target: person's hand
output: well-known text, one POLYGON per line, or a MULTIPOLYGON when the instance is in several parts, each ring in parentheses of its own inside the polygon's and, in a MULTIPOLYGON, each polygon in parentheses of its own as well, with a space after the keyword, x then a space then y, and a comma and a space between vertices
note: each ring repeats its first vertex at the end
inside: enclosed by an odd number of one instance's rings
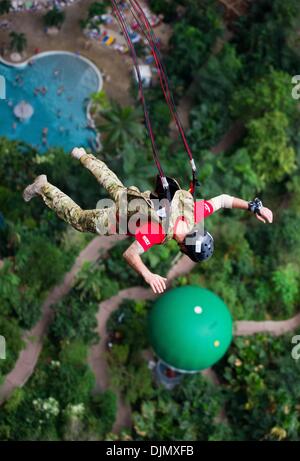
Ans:
POLYGON ((145 277, 145 281, 150 285, 152 289, 155 294, 162 293, 166 290, 166 283, 167 279, 157 274, 150 273, 145 277))
POLYGON ((273 221, 273 214, 271 210, 265 207, 264 207, 260 209, 260 214, 256 214, 257 219, 264 223, 270 223, 270 225, 273 221))

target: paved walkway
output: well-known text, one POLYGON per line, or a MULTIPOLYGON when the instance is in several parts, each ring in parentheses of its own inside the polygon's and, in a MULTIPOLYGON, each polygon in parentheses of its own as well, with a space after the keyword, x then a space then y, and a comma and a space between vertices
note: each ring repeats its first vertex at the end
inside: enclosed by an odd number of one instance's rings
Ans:
POLYGON ((253 335, 259 333, 267 333, 271 334, 275 336, 280 336, 300 328, 300 313, 290 319, 282 321, 237 321, 235 325, 235 336, 246 336, 253 335))
MULTIPOLYGON (((125 105, 129 102, 130 66, 128 62, 127 72, 124 73, 124 58, 113 51, 93 42, 87 44, 78 25, 78 11, 86 12, 86 6, 94 0, 85 0, 69 8, 67 12, 67 19, 60 34, 56 37, 45 36, 41 23, 41 14, 20 13, 11 17, 15 29, 26 32, 29 43, 28 51, 31 55, 37 45, 43 50, 62 49, 72 51, 82 50, 83 54, 91 59, 107 74, 118 75, 122 74, 126 78, 112 80, 104 90, 125 105)), ((52 290, 43 305, 41 319, 34 328, 25 334, 24 338, 26 346, 20 355, 13 370, 7 375, 3 384, 0 388, 0 403, 7 399, 16 388, 24 385, 33 373, 43 346, 43 339, 53 318, 52 306, 63 298, 70 290, 77 274, 85 261, 97 261, 99 254, 99 250, 107 250, 123 237, 96 237, 79 255, 72 269, 65 277, 64 281, 52 290)), ((133 287, 119 292, 116 296, 101 303, 99 312, 97 316, 98 329, 101 339, 99 343, 91 349, 89 360, 96 377, 96 384, 98 389, 105 389, 109 386, 108 369, 105 357, 106 344, 107 340, 106 323, 112 312, 126 299, 151 299, 155 297, 151 290, 140 287, 133 287)), ((248 335, 264 332, 278 336, 300 327, 300 314, 288 320, 282 321, 238 321, 235 325, 235 335, 239 336, 248 335)), ((218 153, 230 148, 243 135, 243 127, 237 122, 212 151, 218 153)), ((131 427, 131 410, 118 395, 118 412, 113 431, 118 432, 124 427, 131 427)), ((187 257, 182 257, 179 261, 170 271, 168 275, 169 281, 187 273, 193 269, 194 265, 187 257)), ((182 99, 179 109, 185 130, 188 128, 188 115, 191 101, 187 98, 182 99)), ((203 374, 210 378, 213 382, 217 382, 217 376, 210 370, 206 370, 203 374)), ((0 40, 7 41, 7 33, 0 31, 0 40)), ((219 419, 224 420, 225 415, 221 414, 219 419)), ((171 125, 171 131, 175 130, 171 125)))
MULTIPOLYGON (((70 272, 66 274, 64 281, 52 290, 43 305, 41 319, 34 328, 25 334, 24 339, 27 345, 20 355, 13 370, 7 375, 3 384, 0 388, 0 403, 7 399, 16 388, 24 385, 33 373, 43 346, 43 339, 53 318, 53 311, 50 307, 60 301, 70 290, 77 274, 85 261, 94 261, 98 259, 100 250, 108 251, 117 242, 127 237, 124 236, 114 236, 110 237, 96 237, 80 254, 76 260, 70 272)), ((107 339, 106 324, 112 312, 116 310, 125 299, 149 300, 156 298, 151 289, 140 287, 133 287, 121 291, 116 295, 100 304, 100 308, 97 315, 98 331, 101 341, 91 349, 89 361, 96 378, 96 389, 103 390, 109 387, 109 372, 105 356, 107 339)), ((251 335, 264 332, 279 336, 300 327, 300 313, 291 319, 283 321, 239 321, 235 323, 235 336, 251 335)), ((116 421, 113 429, 116 434, 122 429, 131 425, 131 411, 118 394, 118 409, 116 421)), ((189 273, 195 265, 184 255, 170 270, 168 274, 168 283, 178 277, 189 273)), ((217 378, 211 369, 202 373, 216 383, 217 378)), ((219 415, 220 420, 226 419, 225 412, 219 415)))

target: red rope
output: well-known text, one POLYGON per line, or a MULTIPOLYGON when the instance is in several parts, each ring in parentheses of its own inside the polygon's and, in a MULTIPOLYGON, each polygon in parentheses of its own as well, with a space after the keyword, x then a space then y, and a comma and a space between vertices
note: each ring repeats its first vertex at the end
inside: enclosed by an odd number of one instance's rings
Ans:
MULTIPOLYGON (((174 119, 185 149, 189 157, 192 169, 193 179, 191 190, 195 197, 195 187, 197 183, 196 175, 197 171, 192 152, 189 145, 184 132, 181 121, 179 117, 170 87, 168 77, 161 58, 160 52, 157 46, 157 38, 143 10, 137 0, 129 0, 129 8, 132 15, 136 22, 140 32, 145 38, 149 46, 155 62, 159 77, 161 87, 170 112, 174 119)), ((138 82, 140 95, 144 111, 146 125, 148 130, 151 142, 154 159, 159 172, 163 187, 167 190, 167 195, 169 190, 168 183, 161 164, 158 151, 156 144, 144 93, 142 80, 135 48, 133 44, 128 31, 129 27, 125 18, 119 8, 117 0, 112 0, 113 8, 125 37, 131 53, 136 71, 138 82)))
POLYGON ((161 163, 159 159, 159 155, 158 150, 156 145, 153 131, 147 107, 144 93, 142 80, 139 68, 138 61, 135 49, 129 35, 128 30, 128 26, 124 17, 119 9, 118 5, 116 0, 112 0, 114 11, 119 22, 131 52, 138 79, 139 89, 141 99, 144 111, 145 119, 151 142, 154 159, 160 175, 164 188, 168 187, 167 183, 164 182, 165 176, 161 163))
POLYGON ((161 59, 160 57, 160 53, 156 44, 157 38, 143 10, 137 1, 138 0, 129 0, 129 4, 132 6, 131 11, 135 19, 140 30, 144 35, 148 42, 157 67, 161 85, 164 95, 166 101, 170 111, 175 121, 184 145, 186 151, 192 163, 192 167, 193 171, 197 171, 193 160, 193 156, 185 135, 180 118, 179 118, 169 85, 168 77, 161 59), (147 32, 143 29, 142 24, 145 26, 147 32), (139 19, 141 17, 142 25, 139 19), (132 10, 133 7, 134 13, 132 10))

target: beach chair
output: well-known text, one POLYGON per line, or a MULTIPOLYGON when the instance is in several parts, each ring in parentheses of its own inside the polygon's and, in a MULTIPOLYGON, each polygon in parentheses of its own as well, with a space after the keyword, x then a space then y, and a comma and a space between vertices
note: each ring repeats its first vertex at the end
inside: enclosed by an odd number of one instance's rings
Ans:
POLYGON ((108 40, 104 43, 108 46, 111 46, 115 41, 115 37, 111 36, 109 38, 108 36, 108 40))

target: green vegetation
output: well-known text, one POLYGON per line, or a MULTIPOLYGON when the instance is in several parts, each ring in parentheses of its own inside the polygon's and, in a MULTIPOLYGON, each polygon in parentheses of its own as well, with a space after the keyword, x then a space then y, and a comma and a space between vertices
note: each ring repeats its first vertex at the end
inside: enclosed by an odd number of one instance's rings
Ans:
POLYGON ((276 339, 268 335, 256 335, 251 337, 237 338, 224 358, 214 369, 220 380, 219 386, 209 383, 202 375, 185 376, 183 381, 171 391, 167 391, 163 387, 149 384, 151 373, 141 361, 142 352, 147 345, 145 326, 145 309, 152 307, 143 303, 126 302, 112 315, 107 328, 115 338, 109 357, 112 382, 131 404, 134 410, 132 431, 123 433, 124 440, 162 440, 166 441, 183 440, 299 440, 299 383, 297 378, 299 371, 299 363, 291 359, 291 334, 276 339), (132 368, 135 368, 136 382, 132 378, 132 368))
POLYGON ((134 412, 134 439, 137 440, 189 441, 198 440, 220 440, 224 440, 227 429, 217 422, 216 419, 221 409, 220 405, 222 398, 219 392, 200 375, 191 377, 187 377, 171 392, 159 388, 154 392, 151 400, 145 400, 142 404, 139 411, 134 412))
POLYGON ((27 45, 27 39, 25 34, 20 32, 20 33, 13 31, 9 33, 10 39, 10 49, 19 53, 21 53, 26 49, 27 45))
MULTIPOLYGON (((234 320, 285 320, 299 312, 300 266, 300 169, 299 106, 291 96, 291 76, 300 72, 298 23, 300 9, 297 0, 264 0, 252 2, 246 15, 225 24, 217 0, 176 0, 150 0, 154 12, 163 14, 172 31, 169 49, 162 47, 176 104, 184 97, 189 109, 189 129, 187 135, 200 171, 201 195, 207 199, 225 192, 248 200, 258 196, 274 211, 275 219, 273 226, 263 226, 252 215, 229 210, 216 213, 205 224, 215 239, 215 255, 209 262, 199 265, 189 274, 174 281, 173 286, 195 284, 213 290, 230 307, 234 320), (238 131, 237 141, 216 155, 211 151, 233 127, 238 131)), ((100 304, 124 289, 145 284, 123 261, 122 255, 129 242, 125 240, 113 247, 108 254, 100 253, 96 263, 84 265, 67 295, 53 307, 54 316, 36 370, 23 388, 17 389, 0 410, 0 440, 7 440, 210 440, 300 440, 299 363, 291 358, 291 334, 283 336, 259 335, 236 338, 223 360, 213 369, 220 384, 214 385, 201 375, 187 376, 170 392, 158 384, 146 361, 152 358, 146 331, 147 315, 152 302, 125 301, 107 322, 108 342, 106 356, 109 367, 111 387, 105 391, 95 391, 95 377, 88 364, 89 349, 98 342, 96 315, 100 304), (112 433, 117 411, 117 394, 132 407, 133 424, 119 436, 112 433)), ((59 149, 52 149, 42 155, 26 144, 0 138, 0 334, 7 338, 7 359, 0 362, 0 383, 12 369, 23 346, 23 332, 33 327, 41 317, 42 305, 50 290, 61 281, 79 253, 94 236, 80 234, 64 224, 37 199, 25 205, 22 199, 22 189, 39 174, 46 173, 50 181, 63 190, 85 209, 92 209, 105 192, 84 168, 59 149)), ((142 113, 137 104, 126 108, 103 93, 93 95, 93 114, 102 137, 103 149, 101 156, 126 184, 146 189, 153 187, 156 172, 142 113)), ((170 117, 159 87, 154 85, 146 94, 163 165, 168 175, 177 177, 183 188, 189 187, 190 167, 182 148, 170 135, 170 117)), ((143 257, 146 264, 155 272, 165 276, 178 256, 176 243, 161 247, 157 246, 143 257)), ((105 12, 108 2, 95 2, 86 13, 89 21, 105 12)), ((22 52, 26 44, 25 37, 12 32, 12 49, 22 52)))
POLYGON ((104 1, 96 2, 92 3, 89 7, 88 11, 89 17, 98 16, 99 16, 106 13, 107 7, 110 6, 110 2, 107 0, 102 0, 104 1))
POLYGON ((224 390, 226 397, 226 413, 232 425, 233 431, 237 440, 299 440, 300 431, 299 406, 298 402, 299 390, 299 382, 297 378, 299 371, 299 363, 292 360, 290 355, 291 345, 291 336, 276 340, 269 336, 257 335, 253 337, 236 339, 225 361, 218 365, 218 371, 224 380, 224 390))
POLYGON ((87 365, 87 347, 82 343, 65 341, 61 348, 55 349, 51 345, 45 348, 37 370, 24 390, 17 390, 11 397, 4 406, 0 416, 0 439, 6 440, 95 440, 104 437, 105 433, 111 430, 115 418, 116 408, 116 400, 114 394, 110 391, 93 396, 94 378, 93 374, 87 365), (34 435, 32 430, 34 426, 34 435))
POLYGON ((155 171, 152 160, 152 154, 150 148, 150 142, 147 136, 147 132, 143 123, 143 113, 141 107, 122 107, 119 103, 109 100, 103 92, 93 96, 93 106, 92 110, 97 122, 97 127, 102 134, 103 152, 104 160, 108 162, 114 171, 119 171, 120 177, 124 178, 124 183, 129 186, 134 184, 138 187, 145 188, 149 188, 149 180, 153 178, 155 171), (143 164, 139 164, 142 157, 144 159, 143 164), (140 154, 137 158, 136 154, 137 150, 140 154))
MULTIPOLYGON (((41 158, 33 149, 20 143, 0 139, 0 156, 3 168, 0 173, 1 191, 0 205, 1 211, 0 248, 0 260, 4 259, 4 264, 0 271, 1 276, 0 297, 0 322, 3 323, 3 335, 8 328, 7 321, 16 332, 14 339, 14 346, 10 348, 12 356, 16 359, 20 348, 20 328, 30 329, 40 318, 42 304, 51 287, 60 282, 79 252, 88 241, 89 237, 67 229, 66 225, 58 220, 37 201, 36 204, 24 204, 21 193, 26 184, 43 169, 47 169, 50 177, 54 159, 61 157, 61 152, 57 151, 50 152, 41 158)), ((11 359, 1 363, 1 367, 8 371, 13 365, 11 359)), ((65 173, 64 180, 72 180, 62 165, 61 175, 65 173)), ((70 168, 70 160, 64 155, 66 169, 70 168)), ((7 335, 8 339, 13 335, 7 335)))
POLYGON ((257 4, 252 4, 248 14, 238 19, 234 25, 235 35, 233 39, 239 54, 245 65, 245 75, 249 78, 265 75, 271 67, 289 72, 293 75, 298 72, 298 58, 295 47, 297 40, 297 22, 299 19, 299 5, 297 0, 289 0, 285 2, 278 0, 263 0, 257 4))
POLYGON ((5 14, 9 12, 11 7, 11 1, 9 0, 1 0, 0 3, 0 15, 1 15, 5 14))

